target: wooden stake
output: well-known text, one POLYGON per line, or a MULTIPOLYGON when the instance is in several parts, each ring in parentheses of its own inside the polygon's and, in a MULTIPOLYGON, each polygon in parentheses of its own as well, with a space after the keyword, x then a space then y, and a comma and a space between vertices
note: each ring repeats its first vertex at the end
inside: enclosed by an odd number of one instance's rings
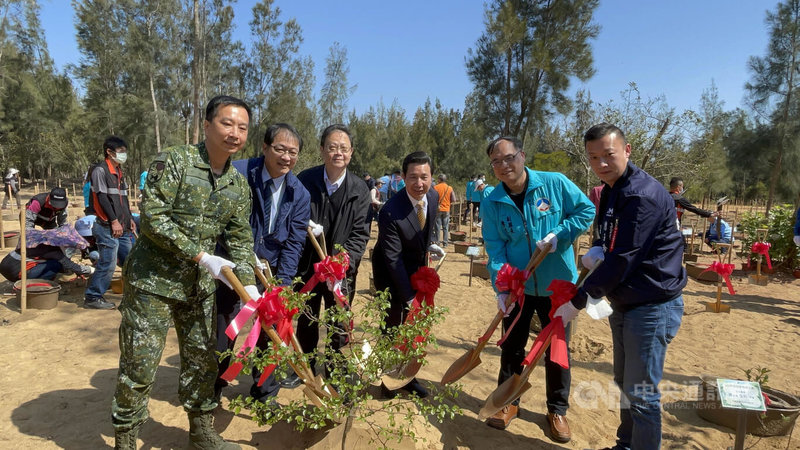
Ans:
POLYGON ((5 248, 5 243, 4 224, 4 220, 1 216, 0 219, 0 250, 4 250, 5 248))
POLYGON ((20 233, 19 237, 20 247, 21 266, 20 305, 20 310, 21 314, 25 313, 27 306, 27 272, 26 263, 27 251, 25 221, 25 211, 23 208, 20 212, 20 233))

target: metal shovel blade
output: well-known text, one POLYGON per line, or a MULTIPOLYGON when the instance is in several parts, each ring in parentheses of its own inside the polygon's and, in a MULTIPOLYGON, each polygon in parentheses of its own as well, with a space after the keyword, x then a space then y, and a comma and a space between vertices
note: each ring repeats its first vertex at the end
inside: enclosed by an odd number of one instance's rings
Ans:
POLYGON ((530 384, 518 374, 515 374, 499 386, 490 394, 479 413, 478 418, 482 421, 492 416, 498 411, 511 402, 516 398, 516 394, 522 390, 527 383, 530 388, 530 384))
POLYGON ((452 363, 441 379, 441 384, 445 385, 457 381, 476 367, 481 364, 480 351, 475 348, 472 348, 452 363))

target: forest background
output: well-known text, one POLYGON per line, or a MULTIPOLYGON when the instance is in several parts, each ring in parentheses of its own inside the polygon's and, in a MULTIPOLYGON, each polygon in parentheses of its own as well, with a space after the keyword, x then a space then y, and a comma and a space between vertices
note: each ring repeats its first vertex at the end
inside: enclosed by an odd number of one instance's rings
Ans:
POLYGON ((642 95, 634 81, 620 88, 620 98, 602 103, 594 102, 589 89, 570 90, 577 81, 590 86, 594 71, 593 45, 601 29, 595 18, 599 0, 495 0, 486 2, 482 30, 475 30, 476 40, 464 55, 464 66, 472 86, 462 109, 445 108, 434 95, 412 113, 395 102, 387 105, 381 100, 361 113, 347 107, 358 80, 351 80, 347 48, 333 39, 323 64, 300 51, 304 33, 296 18, 285 17, 276 1, 255 2, 248 17, 249 39, 246 45, 233 37, 234 23, 243 23, 229 0, 72 0, 80 61, 58 71, 49 52, 40 20, 42 6, 38 0, 0 0, 0 168, 17 167, 25 179, 81 178, 90 163, 100 158, 102 138, 111 133, 127 139, 131 153, 125 169, 135 179, 156 153, 169 146, 202 140, 203 109, 208 99, 222 92, 245 99, 253 108, 248 144, 238 158, 259 155, 265 127, 277 121, 293 123, 307 143, 295 171, 317 164, 318 133, 328 124, 341 122, 350 126, 354 136, 353 171, 378 176, 397 168, 405 154, 423 149, 433 156, 436 172, 445 172, 457 187, 469 176, 481 172, 493 179, 485 152, 487 142, 498 135, 515 135, 523 139, 529 167, 562 172, 587 191, 598 182, 591 172, 583 149, 582 134, 594 123, 607 120, 623 128, 633 148, 632 161, 666 184, 676 174, 687 180, 688 196, 695 201, 727 195, 738 201, 773 204, 798 201, 800 179, 800 0, 784 0, 765 13, 764 32, 770 37, 762 55, 749 56, 744 106, 727 110, 713 81, 704 91, 695 109, 676 110, 661 96, 642 95), (320 85, 314 74, 315 63, 325 65, 320 85))

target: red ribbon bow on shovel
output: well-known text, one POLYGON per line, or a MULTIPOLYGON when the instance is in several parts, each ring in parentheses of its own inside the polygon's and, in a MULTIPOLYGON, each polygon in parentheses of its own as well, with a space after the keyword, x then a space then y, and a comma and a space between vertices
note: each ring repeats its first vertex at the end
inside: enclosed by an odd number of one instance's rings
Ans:
POLYGON ((751 252, 764 255, 769 269, 772 269, 771 261, 769 253, 769 249, 771 248, 771 243, 763 242, 754 242, 751 247, 751 252))
POLYGON ((545 327, 541 331, 534 342, 531 350, 523 361, 522 365, 527 365, 532 363, 536 355, 542 351, 542 347, 550 340, 550 360, 555 363, 566 369, 569 368, 569 363, 565 329, 561 317, 553 317, 558 308, 572 299, 577 292, 577 287, 572 282, 561 280, 553 280, 547 289, 551 291, 551 309, 549 315, 551 322, 545 327))
POLYGON ((718 261, 713 261, 709 268, 700 273, 704 273, 708 271, 712 271, 722 276, 726 284, 731 295, 735 295, 735 292, 730 281, 730 277, 735 267, 735 264, 725 264, 718 261))
MULTIPOLYGON (((242 328, 252 315, 256 313, 256 318, 248 335, 237 356, 241 358, 246 357, 255 349, 262 327, 276 326, 278 335, 284 343, 289 343, 293 333, 292 318, 298 309, 287 310, 283 300, 279 295, 283 288, 279 286, 271 288, 258 299, 248 301, 231 323, 226 330, 226 335, 234 341, 242 328)), ((227 370, 220 377, 227 381, 232 381, 243 368, 243 364, 237 361, 231 364, 227 370)), ((271 364, 263 369, 258 385, 262 385, 275 368, 276 364, 271 364)))
MULTIPOLYGON (((434 306, 434 297, 440 286, 440 279, 437 272, 433 268, 422 266, 416 273, 411 276, 411 284, 416 293, 404 323, 411 325, 423 318, 427 308, 434 306)), ((413 345, 415 346, 419 343, 424 342, 429 332, 426 328, 423 333, 415 337, 413 345)), ((406 342, 398 346, 399 351, 406 351, 406 342)))
MULTIPOLYGON (((497 343, 498 346, 503 344, 520 317, 524 304, 525 294, 524 296, 525 283, 529 275, 528 271, 517 269, 506 262, 497 273, 495 284, 498 292, 509 292, 510 295, 518 305, 518 312, 512 323, 501 338, 497 343)), ((490 339, 491 333, 487 335, 482 336, 479 341, 490 339)))

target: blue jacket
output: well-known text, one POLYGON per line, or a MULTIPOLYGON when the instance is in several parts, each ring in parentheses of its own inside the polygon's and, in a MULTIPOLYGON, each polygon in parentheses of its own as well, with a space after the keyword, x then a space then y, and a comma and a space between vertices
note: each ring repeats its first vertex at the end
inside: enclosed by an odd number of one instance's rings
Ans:
POLYGON ((796 219, 794 227, 794 235, 799 237, 800 233, 800 209, 799 207, 796 213, 796 219))
POLYGON ((481 202, 483 222, 482 233, 489 259, 488 267, 493 284, 502 265, 507 262, 519 269, 525 269, 536 246, 536 242, 542 239, 549 233, 554 233, 559 238, 555 253, 548 255, 526 284, 525 294, 537 296, 546 296, 552 293, 546 289, 552 280, 559 279, 575 282, 577 276, 572 242, 591 225, 595 212, 595 207, 581 190, 565 176, 559 173, 534 171, 526 168, 528 178, 523 211, 519 210, 508 194, 502 182, 481 202))
POLYGON ((660 183, 644 171, 629 162, 625 171, 612 187, 604 185, 598 210, 597 228, 600 236, 592 245, 604 247, 604 261, 585 281, 572 302, 578 309, 585 306, 587 293, 595 298, 607 297, 614 309, 622 312, 638 305, 662 303, 677 297, 687 283, 685 270, 682 263, 683 239, 678 225, 674 200, 660 183))
POLYGON ((259 258, 265 259, 277 270, 273 275, 285 285, 290 284, 297 272, 300 258, 306 238, 308 224, 310 217, 310 196, 307 190, 291 171, 285 177, 285 190, 279 207, 273 232, 269 234, 265 214, 264 183, 261 170, 264 166, 264 155, 257 158, 233 161, 233 166, 246 177, 251 188, 253 201, 250 222, 253 231, 255 251, 259 258))
POLYGON ((711 223, 708 230, 707 237, 711 240, 719 242, 720 238, 717 234, 717 225, 716 221, 720 221, 720 229, 722 237, 721 239, 727 242, 731 242, 732 232, 730 225, 726 222, 720 218, 716 218, 714 222, 711 223))
POLYGON ((466 183, 465 200, 471 202, 472 200, 472 195, 474 191, 474 187, 475 181, 471 180, 466 183))

